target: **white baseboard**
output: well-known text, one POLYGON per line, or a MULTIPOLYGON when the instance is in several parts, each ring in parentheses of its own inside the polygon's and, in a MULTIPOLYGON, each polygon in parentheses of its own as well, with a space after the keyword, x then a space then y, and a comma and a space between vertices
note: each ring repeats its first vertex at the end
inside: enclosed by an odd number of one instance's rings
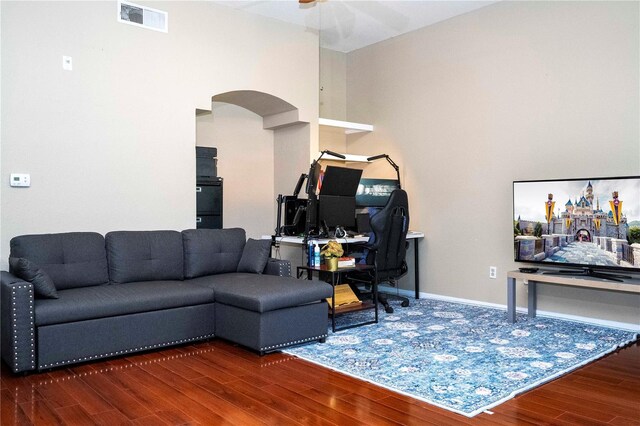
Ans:
MULTIPOLYGON (((535 315, 539 316, 555 318, 615 328, 636 332, 640 332, 640 324, 628 323, 574 315, 547 311, 537 310, 535 315)), ((503 304, 499 304, 479 301, 429 293, 419 292, 420 298, 446 301, 450 302, 467 304, 506 310, 507 306, 503 304)), ((386 290, 392 293, 396 292, 401 295, 407 297, 411 300, 415 297, 415 292, 411 290, 397 289, 393 287, 381 286, 381 290, 386 290)), ((528 313, 527 308, 523 307, 516 307, 516 311, 522 313, 528 313)))

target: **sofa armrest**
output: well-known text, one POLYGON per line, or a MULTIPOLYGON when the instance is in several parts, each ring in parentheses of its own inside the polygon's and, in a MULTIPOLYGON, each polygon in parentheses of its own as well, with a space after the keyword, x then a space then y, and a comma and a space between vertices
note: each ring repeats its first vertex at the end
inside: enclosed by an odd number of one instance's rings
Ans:
POLYGON ((287 260, 283 260, 271 258, 270 257, 264 271, 265 274, 286 277, 291 277, 291 262, 287 260))
POLYGON ((34 290, 32 284, 22 280, 5 271, 0 271, 0 319, 2 358, 15 373, 36 369, 35 338, 34 311, 34 290))

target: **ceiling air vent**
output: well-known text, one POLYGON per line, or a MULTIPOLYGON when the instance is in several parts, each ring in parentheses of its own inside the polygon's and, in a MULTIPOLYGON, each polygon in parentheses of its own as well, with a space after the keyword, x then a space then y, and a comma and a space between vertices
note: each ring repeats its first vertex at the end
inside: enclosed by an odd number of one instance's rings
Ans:
POLYGON ((122 1, 118 1, 118 21, 124 23, 157 31, 168 32, 168 14, 167 12, 155 9, 145 6, 138 5, 133 3, 122 1))

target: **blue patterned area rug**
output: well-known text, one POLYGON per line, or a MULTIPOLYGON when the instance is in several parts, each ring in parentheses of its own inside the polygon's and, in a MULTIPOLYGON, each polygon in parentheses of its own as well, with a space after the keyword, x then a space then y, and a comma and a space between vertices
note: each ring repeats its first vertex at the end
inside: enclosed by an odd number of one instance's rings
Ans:
MULTIPOLYGON (((386 314, 381 310, 380 323, 346 330, 329 335, 325 344, 308 345, 290 349, 285 352, 309 361, 469 417, 476 415, 521 393, 584 365, 636 340, 639 335, 635 332, 564 320, 540 317, 533 319, 519 313, 515 325, 508 322, 505 310, 433 300, 412 300, 409 308, 394 307, 394 314, 386 314)), ((339 316, 342 321, 356 321, 371 317, 372 310, 339 316)))

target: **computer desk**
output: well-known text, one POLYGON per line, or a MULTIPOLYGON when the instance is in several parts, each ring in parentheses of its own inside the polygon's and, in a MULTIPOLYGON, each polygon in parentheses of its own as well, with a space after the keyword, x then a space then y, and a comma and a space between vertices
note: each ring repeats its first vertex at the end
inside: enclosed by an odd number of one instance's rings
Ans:
MULTIPOLYGON (((406 239, 413 242, 414 252, 414 276, 415 298, 419 300, 419 240, 424 238, 425 234, 422 231, 408 231, 406 239)), ((358 236, 356 237, 330 238, 309 238, 309 241, 313 241, 317 244, 325 244, 331 240, 335 240, 341 243, 353 244, 354 243, 366 243, 370 238, 366 236, 358 236)), ((299 236, 281 236, 279 237, 275 237, 275 242, 296 245, 304 245, 304 238, 299 236)), ((271 236, 263 236, 262 239, 271 239, 271 236)))

